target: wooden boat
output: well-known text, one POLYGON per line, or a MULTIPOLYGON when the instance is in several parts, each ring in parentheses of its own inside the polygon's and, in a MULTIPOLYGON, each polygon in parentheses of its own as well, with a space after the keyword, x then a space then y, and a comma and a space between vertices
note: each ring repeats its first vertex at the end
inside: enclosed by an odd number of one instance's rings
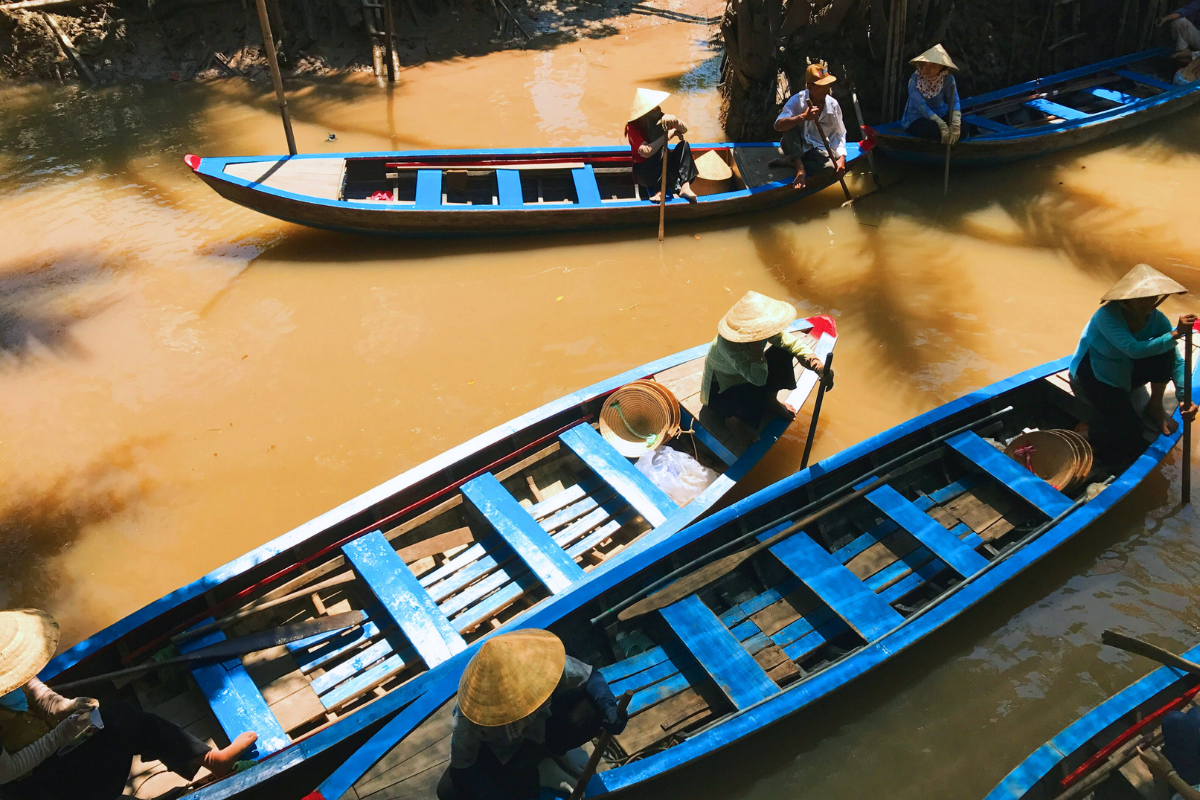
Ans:
MULTIPOLYGON (((1157 783, 1135 752, 1138 746, 1161 745, 1161 719, 1171 710, 1186 710, 1200 690, 1200 677, 1172 667, 1161 667, 1093 709, 1038 749, 1016 768, 987 796, 987 800, 1055 800, 1069 791, 1071 800, 1114 798, 1140 798, 1170 800, 1173 793, 1161 782, 1157 783)), ((1187 660, 1200 661, 1200 646, 1182 655, 1187 660)))
MULTIPOLYGON (((706 344, 658 360, 559 399, 481 435, 378 486, 149 605, 57 656, 40 677, 54 686, 140 665, 159 656, 172 639, 184 654, 221 641, 357 609, 364 610, 365 624, 327 636, 289 642, 245 657, 151 671, 135 679, 100 680, 83 690, 105 702, 123 700, 181 724, 200 736, 222 743, 247 730, 257 731, 260 768, 238 776, 240 787, 283 771, 368 729, 379 718, 376 703, 412 700, 419 678, 513 617, 585 581, 598 564, 626 559, 673 535, 712 507, 777 441, 789 424, 779 417, 766 421, 755 441, 739 437, 698 403, 706 344), (592 425, 605 399, 619 387, 642 377, 657 381, 680 397, 683 428, 694 430, 661 446, 683 449, 720 474, 703 492, 681 507, 602 437, 592 425)), ((811 337, 817 354, 830 353, 837 340, 834 320, 820 316, 794 322, 795 335, 811 337)), ((175 776, 150 763, 134 779, 143 796, 158 796, 175 776)), ((815 374, 797 367, 799 381, 788 401, 798 408, 816 385, 815 374)), ((210 788, 225 797, 221 782, 210 788)))
MULTIPOLYGON (((1071 393, 1063 375, 1070 360, 1064 358, 975 392, 867 440, 728 507, 643 552, 639 559, 600 567, 587 582, 512 623, 557 632, 572 654, 601 668, 615 693, 633 692, 629 726, 615 738, 619 751, 586 787, 590 797, 626 790, 714 753, 813 703, 906 649, 977 604, 998 587, 1091 524, 1160 464, 1180 437, 1159 435, 1136 462, 1116 476, 1091 475, 1092 484, 1067 496, 997 449, 991 438, 1007 441, 1028 427, 1073 428, 1092 412, 1071 393), (694 557, 705 563, 781 532, 793 521, 827 505, 834 511, 702 589, 647 615, 619 623, 618 612, 659 584, 686 580, 694 557)), ((458 678, 471 650, 426 676, 426 691, 322 782, 308 799, 431 797, 448 758, 450 716, 458 678)))
MULTIPOLYGON (((1160 48, 1105 61, 963 100, 962 105, 963 138, 951 149, 951 163, 964 166, 998 164, 1046 154, 1085 143, 1159 119, 1200 102, 1200 82, 1178 87, 1171 82, 1178 65, 1168 57, 1167 50, 1160 48)), ((874 138, 880 150, 895 158, 917 162, 942 164, 946 156, 946 146, 907 134, 898 121, 874 128, 874 138)))
MULTIPOLYGON (((658 225, 659 208, 633 180, 629 147, 588 147, 565 149, 453 150, 222 158, 185 156, 186 165, 223 197, 247 208, 297 224, 345 232, 382 234, 414 237, 545 233, 658 225)), ((728 181, 696 181, 697 204, 675 197, 666 204, 666 221, 700 220, 765 209, 810 195, 835 182, 832 173, 801 191, 791 187, 794 170, 768 167, 768 162, 782 154, 776 143, 692 145, 696 158, 709 151, 717 153, 734 172, 728 181)), ((848 164, 862 156, 857 143, 848 143, 848 164)))

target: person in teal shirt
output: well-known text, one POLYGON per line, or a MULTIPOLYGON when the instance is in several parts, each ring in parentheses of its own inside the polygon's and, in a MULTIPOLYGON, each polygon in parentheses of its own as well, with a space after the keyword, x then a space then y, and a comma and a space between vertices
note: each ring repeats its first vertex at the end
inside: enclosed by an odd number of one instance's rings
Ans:
MULTIPOLYGON (((1151 398, 1145 412, 1151 423, 1165 435, 1174 434, 1178 424, 1164 412, 1163 399, 1167 383, 1174 382, 1178 399, 1183 403, 1184 363, 1175 342, 1197 319, 1191 314, 1181 316, 1177 327, 1173 329, 1167 317, 1156 308, 1170 295, 1187 293, 1185 287, 1145 264, 1138 264, 1101 299, 1101 306, 1086 325, 1070 367, 1071 382, 1076 392, 1100 412, 1100 420, 1090 429, 1089 437, 1097 457, 1111 465, 1130 463, 1145 450, 1142 418, 1134 408, 1130 395, 1132 389, 1150 383, 1151 398)), ((1192 402, 1180 412, 1189 420, 1194 419, 1198 407, 1192 402)))

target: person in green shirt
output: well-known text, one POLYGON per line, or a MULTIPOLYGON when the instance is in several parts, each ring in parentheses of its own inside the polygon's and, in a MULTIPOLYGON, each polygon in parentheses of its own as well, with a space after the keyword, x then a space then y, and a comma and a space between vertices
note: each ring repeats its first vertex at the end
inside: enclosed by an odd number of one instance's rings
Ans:
POLYGON ((749 290, 718 323, 718 335, 710 345, 706 356, 701 385, 701 402, 724 420, 733 416, 756 430, 768 413, 791 419, 799 409, 785 407, 776 398, 777 391, 796 388, 794 359, 826 381, 827 389, 832 387, 832 369, 826 376, 823 364, 814 352, 806 335, 793 336, 786 331, 797 317, 797 310, 790 304, 749 290))

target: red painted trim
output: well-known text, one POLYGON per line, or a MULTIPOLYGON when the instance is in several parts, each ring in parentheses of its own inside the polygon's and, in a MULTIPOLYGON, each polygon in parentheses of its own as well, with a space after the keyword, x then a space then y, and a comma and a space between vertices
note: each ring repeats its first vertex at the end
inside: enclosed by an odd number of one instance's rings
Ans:
POLYGON ((303 800, 325 800, 325 799, 319 790, 311 793, 303 798, 303 800))
POLYGON ((819 339, 821 335, 829 335, 836 338, 837 334, 837 327, 836 322, 831 316, 825 315, 811 316, 807 319, 812 323, 812 328, 807 333, 815 339, 819 339))
POLYGON ((199 156, 192 154, 188 154, 184 156, 184 161, 187 166, 194 171, 198 171, 202 160, 199 156))
POLYGON ((288 575, 317 559, 370 532, 377 530, 406 514, 460 487, 467 482, 493 469, 497 466, 545 443, 579 424, 589 422, 593 417, 589 414, 537 439, 429 495, 341 539, 255 583, 223 601, 213 605, 183 623, 177 625, 148 643, 122 657, 121 663, 130 664, 143 654, 164 645, 170 637, 191 627, 205 618, 213 617, 254 592, 288 575))
POLYGON ((1200 683, 1130 727, 1123 732, 1061 781, 1062 788, 1066 789, 1076 783, 1103 761, 1142 730, 1160 719, 1169 712, 1182 706, 1200 691, 1200 683))

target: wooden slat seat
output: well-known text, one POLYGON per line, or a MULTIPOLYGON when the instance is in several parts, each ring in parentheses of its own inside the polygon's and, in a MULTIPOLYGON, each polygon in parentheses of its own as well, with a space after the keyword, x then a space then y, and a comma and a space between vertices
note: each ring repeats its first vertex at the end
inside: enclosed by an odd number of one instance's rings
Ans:
POLYGON ((962 115, 962 121, 973 125, 979 128, 1001 134, 1016 133, 1019 129, 984 117, 968 114, 962 115))
POLYGON ((997 450, 972 431, 967 431, 948 440, 947 444, 1023 499, 1051 518, 1071 508, 1072 501, 1051 485, 1002 452, 997 450))
POLYGON ((464 485, 461 490, 468 502, 475 507, 550 591, 555 594, 561 593, 585 575, 583 571, 499 482, 492 473, 485 473, 464 485))
POLYGON ((693 595, 660 610, 663 616, 675 634, 728 700, 738 709, 746 708, 779 692, 779 688, 733 635, 708 607, 697 596, 693 595))
POLYGON ((595 472, 599 477, 610 485, 654 527, 660 525, 679 508, 667 494, 640 472, 588 423, 582 423, 561 434, 561 442, 569 448, 595 472))
POLYGON ((1172 91, 1178 88, 1172 85, 1152 76, 1130 70, 1120 69, 1114 70, 1114 74, 1126 78, 1135 82, 1164 91, 1172 91))
MULTIPOLYGON (((818 597, 867 641, 872 641, 900 623, 903 618, 881 599, 832 555, 809 537, 807 533, 800 531, 770 548, 770 552, 789 570, 804 582, 818 597)), ((782 526, 762 534, 759 538, 766 540, 788 526, 782 526)))
POLYGON ((1116 90, 1100 87, 1092 87, 1084 90, 1089 94, 1100 99, 1106 100, 1123 105, 1127 105, 1137 102, 1140 98, 1116 90))
POLYGON ((1086 118, 1090 114, 1043 98, 1033 100, 1027 101, 1023 105, 1049 115, 1068 121, 1086 118))
POLYGON ((866 495, 866 499, 908 533, 928 548, 963 577, 970 576, 986 565, 987 560, 950 533, 941 525, 905 498, 891 486, 884 486, 866 495))
MULTIPOLYGON (((192 667, 191 672, 219 723, 231 741, 244 732, 252 731, 258 734, 254 755, 248 757, 263 758, 289 745, 291 741, 258 688, 245 669, 240 658, 234 658, 223 662, 201 663, 192 667)), ((218 629, 181 644, 180 651, 185 654, 226 640, 224 633, 218 629)), ((211 618, 198 624, 206 625, 214 622, 211 618)))
POLYGON ((466 648, 466 643, 381 533, 375 531, 345 545, 342 550, 362 579, 371 589, 377 599, 404 633, 414 648, 431 668, 466 648))

